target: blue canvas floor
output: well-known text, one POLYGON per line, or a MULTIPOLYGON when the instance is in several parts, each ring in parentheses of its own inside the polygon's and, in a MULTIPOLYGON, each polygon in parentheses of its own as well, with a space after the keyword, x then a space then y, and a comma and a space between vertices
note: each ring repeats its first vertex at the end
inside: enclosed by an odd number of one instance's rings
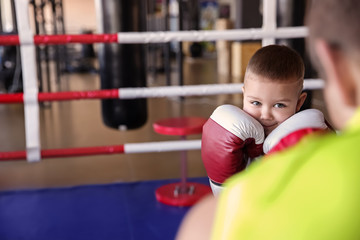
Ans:
MULTIPOLYGON (((168 206, 156 201, 154 193, 156 188, 168 183, 178 182, 178 180, 159 180, 142 182, 79 186, 67 188, 59 188, 35 190, 4 191, 0 193, 0 240, 16 240, 20 239, 33 240, 77 240, 84 239, 88 240, 113 239, 139 240, 148 239, 174 239, 181 220, 189 208, 168 206)), ((208 185, 208 178, 193 178, 188 181, 198 182, 208 185)))

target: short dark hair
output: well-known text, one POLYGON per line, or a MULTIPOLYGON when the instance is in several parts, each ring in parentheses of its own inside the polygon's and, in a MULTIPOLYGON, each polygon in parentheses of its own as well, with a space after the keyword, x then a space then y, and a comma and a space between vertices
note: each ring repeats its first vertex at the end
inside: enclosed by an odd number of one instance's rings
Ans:
POLYGON ((250 72, 268 78, 272 80, 283 81, 294 80, 298 81, 304 79, 304 63, 300 55, 294 50, 289 47, 282 45, 270 45, 261 48, 252 56, 248 64, 246 71, 248 74, 250 70, 250 72))
MULTIPOLYGON (((310 46, 315 38, 321 38, 328 42, 331 46, 346 51, 344 52, 359 54, 360 52, 360 1, 356 0, 313 0, 308 2, 308 10, 306 16, 306 23, 309 27, 309 36, 310 46)), ((309 51, 313 48, 310 47, 309 51)))

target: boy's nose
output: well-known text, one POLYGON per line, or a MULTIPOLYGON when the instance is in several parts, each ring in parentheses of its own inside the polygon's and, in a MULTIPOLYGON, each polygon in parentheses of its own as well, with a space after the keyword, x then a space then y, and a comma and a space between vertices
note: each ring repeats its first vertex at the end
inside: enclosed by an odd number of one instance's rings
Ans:
POLYGON ((273 118, 271 111, 271 110, 265 107, 263 109, 262 107, 261 115, 261 119, 264 120, 272 120, 273 118))

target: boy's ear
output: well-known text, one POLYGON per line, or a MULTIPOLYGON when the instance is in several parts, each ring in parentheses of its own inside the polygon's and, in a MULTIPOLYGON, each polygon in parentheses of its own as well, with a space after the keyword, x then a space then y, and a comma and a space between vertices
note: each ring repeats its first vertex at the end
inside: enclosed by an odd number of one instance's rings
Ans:
POLYGON ((243 84, 242 89, 242 93, 244 93, 244 89, 245 89, 243 84))
POLYGON ((307 95, 307 94, 306 92, 302 92, 300 96, 299 97, 296 108, 296 112, 298 112, 304 103, 306 99, 307 95))

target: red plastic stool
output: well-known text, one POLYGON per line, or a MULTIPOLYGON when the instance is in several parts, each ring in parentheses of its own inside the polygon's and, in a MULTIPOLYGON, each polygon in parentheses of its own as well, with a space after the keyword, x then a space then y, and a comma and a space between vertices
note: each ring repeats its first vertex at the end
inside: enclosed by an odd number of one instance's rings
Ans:
MULTIPOLYGON (((155 195, 157 200, 162 203, 174 206, 190 206, 194 204, 201 198, 205 195, 211 193, 210 187, 206 185, 197 183, 187 182, 187 155, 186 151, 181 151, 181 183, 176 183, 168 184, 160 187, 156 190, 155 195)), ((160 120, 154 123, 153 127, 155 131, 160 134, 181 136, 181 139, 186 139, 186 136, 192 134, 198 134, 202 133, 202 127, 206 121, 206 119, 198 117, 182 117, 178 118, 171 118, 160 120)))

